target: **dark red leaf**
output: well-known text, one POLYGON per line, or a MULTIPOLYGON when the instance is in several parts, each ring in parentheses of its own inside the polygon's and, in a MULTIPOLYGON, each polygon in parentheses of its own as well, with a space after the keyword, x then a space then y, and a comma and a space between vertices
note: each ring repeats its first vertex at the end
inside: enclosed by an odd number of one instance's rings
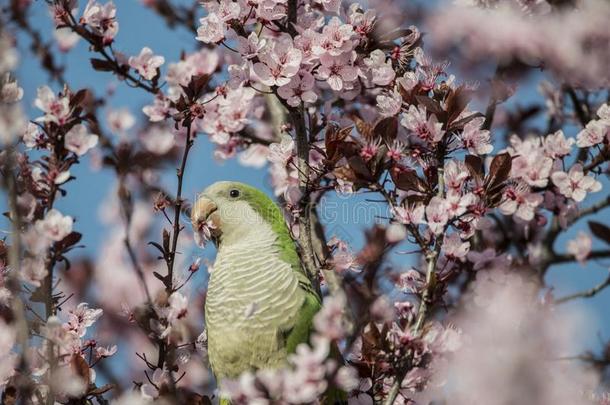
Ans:
POLYGON ((93 58, 91 59, 90 60, 91 64, 94 70, 99 71, 114 71, 114 65, 112 62, 100 59, 93 58))
POLYGON ((375 125, 373 129, 373 134, 375 137, 379 137, 383 139, 388 143, 390 143, 396 138, 398 131, 398 119, 395 117, 388 117, 378 121, 375 125))
POLYGON ((432 99, 427 96, 420 95, 416 95, 415 98, 419 104, 425 106, 427 111, 435 114, 439 119, 444 115, 444 111, 438 102, 432 99))
POLYGON ((491 163, 488 177, 486 178, 485 187, 488 191, 496 188, 501 185, 507 180, 510 173, 512 162, 511 156, 507 153, 503 153, 494 157, 491 163))
POLYGON ((604 224, 598 222, 592 221, 588 221, 589 227, 594 236, 610 245, 610 228, 604 224))

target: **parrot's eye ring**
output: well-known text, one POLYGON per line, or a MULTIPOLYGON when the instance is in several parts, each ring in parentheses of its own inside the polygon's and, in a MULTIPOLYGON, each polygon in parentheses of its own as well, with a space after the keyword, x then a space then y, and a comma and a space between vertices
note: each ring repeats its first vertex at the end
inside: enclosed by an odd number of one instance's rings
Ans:
POLYGON ((233 190, 230 190, 229 194, 231 198, 235 198, 239 197, 240 193, 239 190, 235 189, 231 189, 233 190))

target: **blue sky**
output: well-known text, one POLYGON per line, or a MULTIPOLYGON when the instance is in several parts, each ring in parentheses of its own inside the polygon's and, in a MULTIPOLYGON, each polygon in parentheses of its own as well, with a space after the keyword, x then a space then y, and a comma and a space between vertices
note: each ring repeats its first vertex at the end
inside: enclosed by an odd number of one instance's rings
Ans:
MULTIPOLYGON (((167 63, 178 60, 181 51, 192 51, 195 45, 192 33, 182 29, 169 31, 162 20, 135 0, 118 0, 118 19, 121 25, 114 48, 130 55, 138 54, 143 45, 151 47, 155 53, 163 55, 167 63)), ((85 249, 71 255, 88 254, 95 255, 96 247, 104 242, 105 233, 98 217, 99 204, 107 196, 109 188, 114 184, 114 176, 109 170, 93 171, 86 157, 82 163, 72 172, 78 179, 67 186, 68 196, 60 199, 56 206, 63 212, 71 215, 77 219, 76 229, 84 234, 85 249)), ((67 67, 65 76, 73 89, 90 87, 98 94, 103 94, 110 85, 116 86, 116 91, 110 100, 113 108, 128 107, 143 123, 145 118, 141 112, 141 107, 152 100, 152 96, 141 90, 131 88, 117 81, 108 73, 92 71, 88 59, 92 56, 83 40, 74 49, 60 61, 67 67)), ((197 140, 191 156, 185 178, 184 196, 190 198, 206 186, 218 180, 236 180, 245 182, 269 191, 267 169, 242 168, 234 159, 220 164, 212 159, 212 147, 205 137, 201 136, 197 140)), ((566 293, 591 287, 604 278, 610 261, 606 260, 604 265, 590 261, 585 268, 575 264, 553 267, 547 279, 550 285, 555 285, 558 297, 566 293)), ((37 61, 28 50, 29 38, 21 36, 18 38, 22 64, 16 74, 25 92, 24 104, 32 119, 40 114, 33 106, 37 86, 49 83, 47 75, 40 68, 37 61)), ((592 316, 602 337, 610 339, 610 323, 606 322, 606 309, 610 303, 610 289, 589 300, 568 304, 575 306, 585 306, 592 316)), ((44 1, 36 1, 31 7, 34 25, 47 38, 51 38, 52 26, 44 1)), ((355 248, 362 245, 364 224, 351 224, 347 222, 329 225, 328 229, 333 229, 351 242, 355 248)), ((536 92, 535 81, 521 87, 514 99, 519 99, 522 104, 540 97, 536 92)), ((168 168, 162 182, 170 190, 175 189, 174 168, 168 168)), ((588 331, 585 343, 594 347, 599 347, 595 331, 588 331)), ((561 236, 557 242, 557 247, 563 249, 567 240, 577 233, 573 230, 561 236)), ((400 262, 406 269, 411 261, 403 256, 395 256, 393 261, 400 262)), ((350 207, 370 196, 354 197, 347 203, 350 207)), ((585 203, 590 204, 607 194, 607 188, 585 203)), ((329 201, 345 204, 347 200, 330 196, 329 201)), ((596 220, 607 220, 610 211, 605 211, 596 220)), ((594 249, 604 247, 595 240, 594 249)), ((7 229, 5 221, 0 223, 0 229, 7 229)), ((575 135, 575 128, 566 135, 575 135)), ((52 84, 54 90, 59 90, 58 85, 52 84)), ((0 208, 5 208, 4 198, 0 208)))

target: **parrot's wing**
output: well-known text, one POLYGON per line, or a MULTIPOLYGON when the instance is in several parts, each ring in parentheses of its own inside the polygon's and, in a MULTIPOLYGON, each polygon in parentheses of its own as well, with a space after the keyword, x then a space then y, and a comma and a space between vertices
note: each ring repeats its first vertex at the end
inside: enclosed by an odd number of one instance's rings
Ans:
POLYGON ((286 339, 286 347, 287 353, 293 353, 296 351, 296 347, 301 343, 307 343, 310 335, 313 329, 313 319, 315 315, 321 307, 321 304, 316 292, 307 293, 303 304, 298 314, 293 328, 288 331, 286 339))

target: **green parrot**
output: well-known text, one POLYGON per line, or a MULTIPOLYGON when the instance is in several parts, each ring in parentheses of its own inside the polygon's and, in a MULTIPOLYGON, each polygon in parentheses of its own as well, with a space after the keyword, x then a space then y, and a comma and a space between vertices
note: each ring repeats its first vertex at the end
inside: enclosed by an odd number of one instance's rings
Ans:
POLYGON ((210 273, 205 312, 208 341, 208 351, 211 368, 221 387, 223 379, 234 379, 247 370, 277 368, 286 364, 287 357, 300 343, 307 342, 313 327, 313 317, 321 307, 321 299, 302 266, 294 242, 291 237, 280 208, 263 192, 244 183, 224 181, 209 186, 197 199, 191 211, 191 221, 196 232, 205 224, 218 249, 216 259, 210 273))

